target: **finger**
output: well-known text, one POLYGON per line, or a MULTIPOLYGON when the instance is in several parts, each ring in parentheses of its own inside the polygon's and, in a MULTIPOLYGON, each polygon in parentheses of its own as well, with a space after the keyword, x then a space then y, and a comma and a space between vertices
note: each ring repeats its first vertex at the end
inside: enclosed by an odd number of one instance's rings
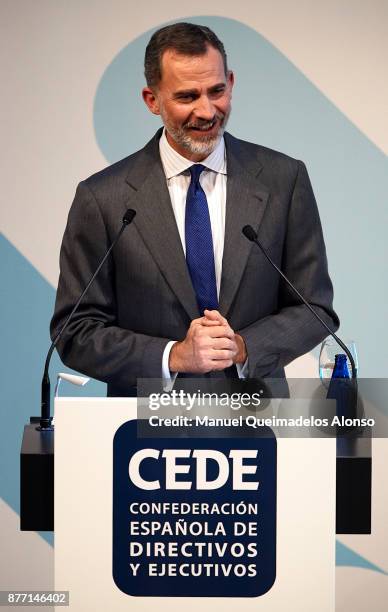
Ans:
POLYGON ((209 363, 211 364, 209 368, 209 370, 214 371, 220 371, 225 369, 233 365, 233 363, 234 363, 232 359, 228 359, 226 360, 213 360, 209 363))
POLYGON ((204 314, 207 319, 212 320, 217 320, 221 322, 223 324, 227 324, 227 321, 221 314, 218 310, 211 310, 205 309, 204 314))
POLYGON ((228 338, 232 340, 234 340, 234 331, 227 325, 219 325, 217 326, 207 327, 206 332, 207 335, 212 338, 228 338))
POLYGON ((194 336, 200 338, 210 338, 208 339, 217 338, 228 338, 235 341, 235 335, 232 329, 228 326, 217 324, 219 325, 204 325, 196 326, 194 330, 194 336))
POLYGON ((205 318, 206 317, 199 317, 201 318, 193 319, 191 322, 190 326, 193 327, 197 326, 202 325, 205 318))
POLYGON ((211 359, 212 361, 227 360, 232 360, 232 364, 233 362, 234 352, 230 350, 226 349, 220 349, 222 350, 214 349, 211 352, 211 359))
POLYGON ((238 350, 237 344, 232 340, 228 338, 223 337, 221 338, 214 338, 212 343, 212 347, 211 348, 215 350, 227 350, 231 351, 235 354, 237 354, 238 350))
POLYGON ((217 319, 218 320, 209 319, 205 317, 202 317, 201 322, 202 325, 205 326, 211 327, 212 326, 219 326, 223 323, 221 321, 217 319))
POLYGON ((214 320, 219 319, 224 319, 219 311, 214 309, 214 310, 205 309, 204 312, 204 316, 205 316, 210 319, 214 320))

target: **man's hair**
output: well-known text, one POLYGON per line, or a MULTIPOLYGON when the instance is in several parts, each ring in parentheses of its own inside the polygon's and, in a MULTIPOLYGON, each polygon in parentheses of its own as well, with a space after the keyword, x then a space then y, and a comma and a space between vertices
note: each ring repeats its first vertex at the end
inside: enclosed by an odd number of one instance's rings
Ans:
POLYGON ((167 50, 171 49, 182 55, 195 56, 204 55, 207 51, 208 44, 219 51, 223 60, 225 75, 227 75, 227 56, 223 44, 212 30, 208 27, 184 22, 180 22, 162 28, 156 31, 152 36, 146 48, 144 66, 144 71, 147 84, 150 87, 156 87, 162 78, 161 62, 163 53, 167 50))

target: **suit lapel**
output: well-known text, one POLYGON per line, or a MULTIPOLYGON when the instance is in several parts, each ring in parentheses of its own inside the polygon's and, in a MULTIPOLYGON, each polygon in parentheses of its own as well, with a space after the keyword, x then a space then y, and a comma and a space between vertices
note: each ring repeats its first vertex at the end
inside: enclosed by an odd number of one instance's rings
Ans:
MULTIPOLYGON (((140 151, 126 178, 131 190, 128 206, 138 211, 134 223, 171 289, 175 294, 191 319, 197 318, 199 313, 195 294, 188 271, 180 238, 173 211, 159 152, 159 139, 162 131, 159 130, 152 140, 140 151)), ((251 149, 247 150, 242 142, 225 133, 227 161, 227 186, 225 232, 221 285, 219 302, 222 315, 227 315, 239 287, 252 245, 243 235, 241 231, 243 226, 249 224, 257 231, 261 222, 269 196, 265 186, 258 179, 262 167, 258 159, 252 156, 251 149)))
POLYGON ((133 190, 128 206, 135 209, 137 213, 134 222, 141 236, 155 260, 160 270, 171 289, 175 294, 191 319, 197 318, 199 313, 195 294, 188 271, 184 254, 170 199, 165 176, 160 158, 159 147, 160 130, 139 154, 127 177, 127 182, 133 190))
POLYGON ((252 157, 252 150, 248 152, 242 143, 226 133, 225 138, 227 158, 227 186, 225 232, 220 295, 219 303, 221 314, 227 316, 240 284, 250 251, 253 245, 242 235, 242 228, 249 223, 257 231, 261 222, 268 200, 269 194, 265 186, 259 181, 258 176, 263 168, 257 158, 252 157))

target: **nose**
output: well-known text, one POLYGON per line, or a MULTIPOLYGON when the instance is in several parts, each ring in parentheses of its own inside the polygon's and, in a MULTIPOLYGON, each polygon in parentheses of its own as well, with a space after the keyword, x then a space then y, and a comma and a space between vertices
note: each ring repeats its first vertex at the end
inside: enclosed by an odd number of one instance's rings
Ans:
POLYGON ((195 116, 199 119, 202 119, 208 121, 214 118, 215 114, 215 108, 211 101, 207 95, 203 95, 198 98, 194 111, 195 116))

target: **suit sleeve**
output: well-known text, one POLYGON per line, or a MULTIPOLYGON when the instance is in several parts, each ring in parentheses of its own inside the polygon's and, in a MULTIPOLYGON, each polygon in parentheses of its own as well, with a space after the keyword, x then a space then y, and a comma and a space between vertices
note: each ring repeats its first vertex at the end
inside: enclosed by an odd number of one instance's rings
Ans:
MULTIPOLYGON (((306 168, 302 162, 298 162, 298 169, 288 211, 287 229, 281 264, 281 269, 290 280, 331 329, 334 332, 339 326, 339 320, 333 309, 333 287, 329 276, 325 245, 317 206, 306 168)), ((323 327, 285 282, 281 281, 279 287, 278 308, 275 313, 257 321, 238 331, 246 343, 249 362, 249 377, 270 376, 277 368, 282 368, 295 359, 313 348, 328 335, 323 327)))
MULTIPOLYGON (((169 339, 155 337, 133 332, 118 326, 116 318, 115 279, 114 258, 111 254, 83 299, 77 312, 56 347, 64 363, 74 369, 102 381, 112 383, 123 388, 134 386, 138 377, 161 378, 162 360, 164 349, 169 339)), ((52 340, 63 326, 72 308, 103 257, 111 242, 99 205, 90 187, 83 181, 78 187, 69 215, 60 253, 60 274, 55 307, 50 329, 52 340)), ((118 217, 117 232, 120 227, 120 217, 118 217)))

